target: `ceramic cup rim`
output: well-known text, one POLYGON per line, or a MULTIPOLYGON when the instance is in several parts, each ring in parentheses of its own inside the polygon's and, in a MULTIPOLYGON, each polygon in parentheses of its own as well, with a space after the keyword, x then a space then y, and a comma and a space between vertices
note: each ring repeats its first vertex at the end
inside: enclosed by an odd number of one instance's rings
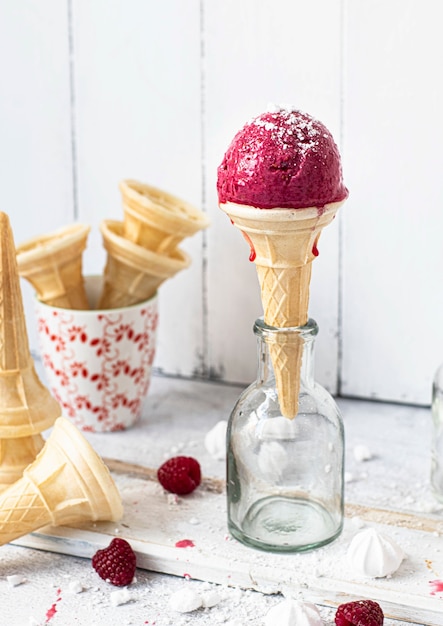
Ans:
MULTIPOLYGON (((41 307, 48 310, 77 315, 96 316, 101 314, 118 313, 139 309, 145 306, 154 304, 157 300, 158 296, 157 290, 149 299, 123 307, 111 308, 75 309, 71 309, 64 307, 55 306, 41 301, 35 293, 34 296, 34 300, 37 306, 41 307)), ((86 286, 90 283, 96 282, 99 288, 104 279, 103 275, 96 274, 84 275, 86 286)))

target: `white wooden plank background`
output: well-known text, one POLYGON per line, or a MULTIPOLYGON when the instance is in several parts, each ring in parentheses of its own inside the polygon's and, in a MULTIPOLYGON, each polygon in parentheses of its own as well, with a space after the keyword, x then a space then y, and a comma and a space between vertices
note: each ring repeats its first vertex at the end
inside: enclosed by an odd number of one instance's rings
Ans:
MULTIPOLYGON (((0 170, 1 210, 9 214, 16 242, 45 231, 59 227, 73 220, 72 150, 71 139, 71 101, 69 63, 69 36, 67 3, 56 0, 47 0, 37 3, 30 0, 19 2, 0 2, 0 170)), ((32 289, 23 283, 24 298, 27 303, 27 311, 32 312, 32 289)), ((35 348, 36 336, 31 317, 28 323, 30 339, 35 348)))
MULTIPOLYGON (((118 182, 124 178, 134 178, 164 189, 196 205, 201 206, 200 22, 198 0, 188 0, 185 4, 179 0, 162 3, 119 0, 97 0, 89 3, 78 1, 73 2, 74 58, 78 171, 79 218, 91 222, 97 234, 98 224, 105 216, 123 219, 118 182)), ((161 286, 158 348, 156 365, 170 373, 189 375, 201 367, 203 334, 201 285, 202 279, 202 235, 196 235, 183 245, 193 259, 192 266, 161 286)), ((92 273, 103 266, 101 237, 97 236, 95 247, 91 247, 87 265, 92 273)))
MULTIPOLYGON (((162 187, 206 210, 212 221, 211 229, 185 242, 194 264, 161 288, 157 368, 170 375, 214 377, 245 384, 255 375, 255 344, 251 326, 261 311, 257 278, 242 238, 216 206, 216 169, 232 136, 245 121, 265 108, 268 102, 291 102, 324 120, 342 148, 345 178, 351 194, 339 217, 321 236, 319 258, 314 261, 310 312, 320 325, 316 360, 317 378, 331 390, 345 395, 425 404, 430 401, 431 377, 443 355, 443 293, 438 282, 443 256, 439 233, 443 225, 439 146, 443 135, 442 106, 443 88, 438 79, 443 48, 439 31, 440 7, 438 0, 351 2, 347 0, 270 0, 214 3, 210 0, 155 2, 151 0, 39 1, 0 2, 0 69, 2 96, 0 100, 0 180, 4 210, 10 214, 16 242, 76 219, 90 221, 94 230, 85 258, 86 272, 100 272, 105 261, 97 226, 102 218, 121 216, 118 180, 129 175, 162 187)), ((36 349, 29 289, 24 285, 31 345, 36 349)))
POLYGON ((363 3, 347 2, 347 20, 344 164, 351 195, 346 216, 343 249, 343 379, 342 392, 347 394, 408 402, 430 402, 431 378, 443 354, 443 292, 440 286, 443 252, 441 233, 443 226, 443 189, 441 145, 443 140, 443 89, 438 77, 443 56, 443 43, 440 33, 441 4, 428 0, 424 2, 395 0, 388 3, 373 0, 363 3))

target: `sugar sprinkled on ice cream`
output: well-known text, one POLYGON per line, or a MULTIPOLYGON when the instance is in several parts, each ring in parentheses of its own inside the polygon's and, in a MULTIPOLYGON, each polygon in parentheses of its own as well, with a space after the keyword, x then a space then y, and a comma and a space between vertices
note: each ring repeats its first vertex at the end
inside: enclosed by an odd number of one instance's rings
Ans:
POLYGON ((332 135, 322 123, 311 116, 292 107, 271 105, 267 111, 248 122, 234 137, 218 169, 217 189, 220 203, 232 202, 264 209, 321 207, 329 203, 343 201, 349 194, 343 182, 340 155, 332 135))

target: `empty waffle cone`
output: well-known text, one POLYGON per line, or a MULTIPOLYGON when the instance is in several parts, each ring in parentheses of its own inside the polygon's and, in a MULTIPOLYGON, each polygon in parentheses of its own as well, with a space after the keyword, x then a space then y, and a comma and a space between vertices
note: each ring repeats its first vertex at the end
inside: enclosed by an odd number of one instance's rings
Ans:
POLYGON ((20 275, 31 283, 35 289, 39 300, 47 304, 61 308, 85 310, 89 308, 82 272, 82 265, 83 253, 86 247, 90 226, 81 223, 68 226, 48 234, 33 238, 23 243, 17 247, 17 260, 20 275))
POLYGON ((59 418, 56 422, 54 428, 45 445, 33 463, 25 469, 22 478, 5 490, 0 496, 0 546, 46 525, 76 525, 84 522, 101 520, 116 521, 122 517, 123 511, 120 495, 108 469, 103 462, 77 428, 64 418, 59 418))
MULTIPOLYGON (((331 222, 342 202, 328 204, 321 208, 314 207, 302 209, 264 209, 231 203, 222 204, 221 208, 228 214, 232 222, 240 229, 251 248, 251 259, 255 262, 261 290, 261 295, 265 323, 276 328, 298 327, 307 324, 312 259, 316 258, 318 241, 323 228, 331 222)), ((300 374, 303 349, 303 340, 298 335, 295 341, 286 341, 281 334, 279 341, 270 345, 270 354, 274 369, 281 412, 287 418, 293 419, 298 411, 298 399, 300 388, 300 374)))
POLYGON ((33 462, 44 445, 44 438, 39 434, 33 436, 8 439, 0 439, 0 492, 2 491, 21 478, 25 468, 33 462))
POLYGON ((183 239, 192 235, 208 226, 209 222, 205 214, 187 203, 172 195, 154 187, 132 180, 124 180, 119 185, 123 200, 124 216, 124 226, 123 237, 155 252, 164 253, 172 252, 183 239))
POLYGON ((39 433, 52 426, 57 417, 61 416, 61 408, 38 378, 30 352, 27 332, 13 237, 8 216, 0 211, 0 439, 26 437, 39 433))
POLYGON ((182 250, 176 249, 168 254, 160 254, 144 248, 124 238, 123 233, 123 224, 117 221, 109 220, 104 220, 100 226, 103 238, 103 243, 107 253, 107 259, 104 274, 103 289, 97 307, 99 309, 111 309, 124 307, 145 301, 152 297, 162 283, 190 265, 190 257, 182 250))

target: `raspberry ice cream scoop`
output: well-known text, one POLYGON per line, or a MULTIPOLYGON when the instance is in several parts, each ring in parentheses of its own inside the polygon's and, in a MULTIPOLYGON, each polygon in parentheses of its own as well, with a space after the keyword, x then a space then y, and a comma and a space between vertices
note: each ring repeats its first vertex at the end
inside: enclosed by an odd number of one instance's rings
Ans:
POLYGON ((340 155, 332 135, 322 123, 307 114, 292 108, 271 106, 269 110, 250 121, 236 134, 228 149, 218 170, 217 190, 220 204, 228 202, 256 207, 261 209, 322 207, 330 203, 343 201, 349 194, 343 182, 340 155))

